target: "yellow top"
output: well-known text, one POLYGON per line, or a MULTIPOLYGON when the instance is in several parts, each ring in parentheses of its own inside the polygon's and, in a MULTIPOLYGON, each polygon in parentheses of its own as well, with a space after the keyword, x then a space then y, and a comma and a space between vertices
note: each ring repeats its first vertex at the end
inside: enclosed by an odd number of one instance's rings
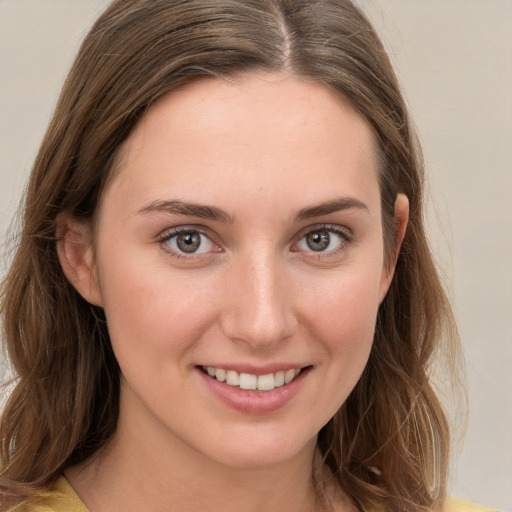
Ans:
MULTIPOLYGON (((89 512, 65 477, 59 478, 48 492, 43 494, 35 501, 28 504, 16 506, 11 512, 89 512)), ((498 511, 458 498, 451 497, 447 503, 444 512, 498 512, 498 511)))
POLYGON ((37 499, 26 504, 22 504, 17 506, 9 512, 89 512, 65 477, 60 477, 47 492, 40 494, 37 499))

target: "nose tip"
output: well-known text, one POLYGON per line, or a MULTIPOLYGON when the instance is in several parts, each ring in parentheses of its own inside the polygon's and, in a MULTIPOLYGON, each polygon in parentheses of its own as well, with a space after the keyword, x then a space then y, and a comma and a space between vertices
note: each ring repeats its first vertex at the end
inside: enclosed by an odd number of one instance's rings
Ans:
POLYGON ((292 336, 296 329, 296 323, 293 318, 283 312, 277 311, 270 311, 268 307, 266 312, 258 311, 253 311, 249 314, 239 313, 224 316, 223 331, 225 335, 231 339, 241 341, 250 345, 256 349, 267 349, 292 336))
POLYGON ((222 319, 222 329, 224 334, 231 339, 247 343, 255 349, 267 349, 292 336, 297 331, 298 325, 297 319, 293 311, 291 293, 284 280, 284 276, 266 267, 260 270, 254 269, 245 273, 237 286, 231 288, 230 306, 224 311, 222 319))

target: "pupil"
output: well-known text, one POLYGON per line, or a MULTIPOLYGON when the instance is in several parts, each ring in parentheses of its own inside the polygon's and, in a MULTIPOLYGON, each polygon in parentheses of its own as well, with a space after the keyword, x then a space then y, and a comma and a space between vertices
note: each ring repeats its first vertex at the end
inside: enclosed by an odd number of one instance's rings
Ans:
POLYGON ((310 233, 307 237, 307 243, 309 248, 314 251, 321 251, 325 249, 329 245, 330 241, 330 237, 329 232, 325 231, 318 231, 310 233))
POLYGON ((178 236, 177 240, 177 244, 180 250, 184 252, 191 253, 195 251, 199 248, 200 244, 200 235, 197 233, 186 233, 178 236))

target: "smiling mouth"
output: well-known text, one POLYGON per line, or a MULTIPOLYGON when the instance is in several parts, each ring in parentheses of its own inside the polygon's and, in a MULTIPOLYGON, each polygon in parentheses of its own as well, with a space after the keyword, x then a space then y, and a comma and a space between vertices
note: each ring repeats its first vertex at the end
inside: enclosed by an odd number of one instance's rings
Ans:
POLYGON ((247 373, 239 373, 233 370, 227 370, 220 368, 201 366, 200 369, 210 377, 226 384, 240 389, 247 390, 270 391, 276 388, 281 387, 291 382, 304 370, 309 367, 276 372, 263 375, 258 375, 247 373))

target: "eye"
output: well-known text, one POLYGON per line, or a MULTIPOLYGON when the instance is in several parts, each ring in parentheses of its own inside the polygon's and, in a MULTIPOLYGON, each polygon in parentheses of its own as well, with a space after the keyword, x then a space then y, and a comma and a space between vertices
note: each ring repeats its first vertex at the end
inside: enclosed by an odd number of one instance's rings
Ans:
POLYGON ((307 232, 300 240, 296 246, 299 251, 312 251, 318 253, 326 253, 335 252, 343 247, 349 240, 349 235, 342 230, 336 227, 331 227, 325 226, 307 232))
POLYGON ((181 230, 176 230, 164 236, 161 241, 166 247, 168 249, 179 254, 203 254, 215 251, 216 245, 204 234, 197 230, 191 229, 179 229, 181 230))

